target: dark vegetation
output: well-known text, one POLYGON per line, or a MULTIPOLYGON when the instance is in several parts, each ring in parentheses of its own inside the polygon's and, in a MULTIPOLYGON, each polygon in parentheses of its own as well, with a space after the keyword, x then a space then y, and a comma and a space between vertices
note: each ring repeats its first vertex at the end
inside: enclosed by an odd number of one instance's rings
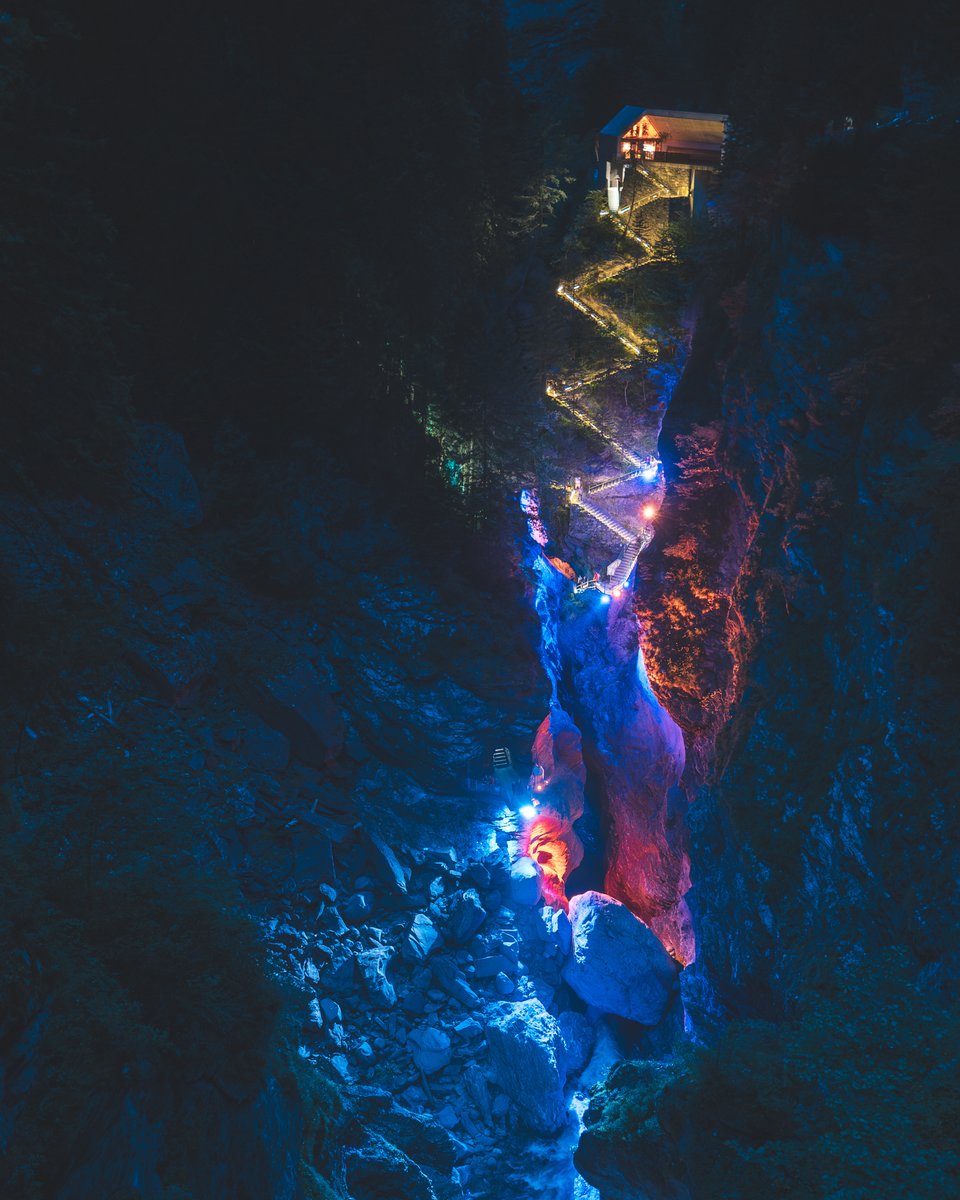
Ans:
POLYGON ((686 1051, 677 1064, 627 1063, 613 1071, 588 1111, 588 1130, 577 1153, 601 1175, 604 1168, 593 1155, 608 1155, 639 1188, 651 1179, 667 1187, 678 1175, 685 1176, 692 1196, 750 1200, 754 1197, 821 1197, 833 1200, 908 1195, 929 1200, 954 1192, 960 1167, 954 1138, 960 1103, 956 1080, 960 1027, 956 1007, 912 984, 910 964, 896 951, 882 952, 871 962, 858 950, 849 950, 837 960, 818 964, 816 987, 805 991, 801 1012, 788 1022, 739 1021, 730 1024, 711 1047, 686 1051))
POLYGON ((420 481, 438 456, 413 416, 438 403, 465 438, 481 437, 504 399, 475 368, 490 353, 502 359, 517 352, 509 327, 499 320, 506 253, 535 200, 523 201, 522 106, 507 77, 505 40, 495 5, 427 3, 391 16, 364 2, 332 12, 307 4, 283 3, 270 21, 249 5, 174 3, 153 21, 137 6, 101 0, 82 5, 31 5, 5 20, 2 115, 9 165, 4 174, 4 312, 10 336, 2 386, 19 401, 5 408, 4 453, 35 482, 111 490, 130 437, 130 411, 178 424, 195 453, 203 453, 227 418, 274 450, 311 436, 336 449, 361 475, 383 456, 385 473, 420 481))

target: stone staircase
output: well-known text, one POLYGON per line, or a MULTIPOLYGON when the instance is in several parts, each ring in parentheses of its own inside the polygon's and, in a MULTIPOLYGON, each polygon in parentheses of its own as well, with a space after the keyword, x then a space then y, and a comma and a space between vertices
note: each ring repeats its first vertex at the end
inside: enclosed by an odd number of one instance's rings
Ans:
POLYGON ((644 466, 633 471, 617 477, 611 480, 592 485, 585 490, 587 495, 593 495, 608 491, 622 484, 628 483, 642 476, 650 469, 648 465, 644 466))
POLYGON ((628 529, 614 518, 587 499, 580 491, 571 494, 571 502, 581 508, 618 537, 628 545, 632 545, 638 534, 628 529))
POLYGON ((615 573, 608 581, 607 590, 614 592, 624 587, 642 552, 649 544, 653 536, 653 529, 647 525, 640 534, 625 549, 621 559, 620 564, 615 573))

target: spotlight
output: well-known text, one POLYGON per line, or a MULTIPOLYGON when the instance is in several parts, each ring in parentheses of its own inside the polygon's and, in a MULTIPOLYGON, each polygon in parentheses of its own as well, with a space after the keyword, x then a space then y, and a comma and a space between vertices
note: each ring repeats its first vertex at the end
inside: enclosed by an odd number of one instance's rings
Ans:
POLYGON ((525 804, 519 807, 519 814, 524 820, 529 820, 536 816, 536 808, 531 804, 525 804))
POLYGON ((601 596, 601 603, 605 604, 609 604, 611 600, 611 596, 604 592, 601 596))
POLYGON ((651 504, 646 504, 642 510, 642 517, 647 520, 652 520, 656 515, 657 510, 655 505, 651 504))

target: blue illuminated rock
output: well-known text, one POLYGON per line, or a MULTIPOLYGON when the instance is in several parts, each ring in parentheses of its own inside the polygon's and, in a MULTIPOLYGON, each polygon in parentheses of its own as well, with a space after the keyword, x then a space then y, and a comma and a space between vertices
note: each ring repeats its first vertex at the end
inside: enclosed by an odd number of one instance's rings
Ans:
POLYGON ((363 983, 369 999, 376 1007, 386 1009, 392 1008, 396 1003, 397 998, 395 990, 387 975, 387 971, 393 952, 388 946, 376 945, 356 956, 357 962, 363 983))
POLYGON ((497 1085, 515 1102, 521 1122, 537 1133, 556 1134, 567 1124, 568 1116, 563 1090, 566 1072, 564 1045, 559 1025, 538 999, 532 999, 514 1004, 506 1003, 493 1006, 494 1015, 486 1028, 490 1062, 497 1085))
POLYGON ((427 1075, 438 1072, 450 1063, 452 1055, 450 1039, 443 1031, 429 1026, 411 1031, 408 1037, 408 1044, 411 1049, 415 1065, 427 1075))
POLYGON ((355 924, 362 923, 371 914, 373 906, 373 898, 368 892, 359 892, 350 897, 342 906, 342 916, 348 923, 355 924))
POLYGON ((391 847, 375 833, 366 833, 367 850, 371 863, 371 871, 384 886, 403 895, 407 894, 407 881, 403 869, 391 847))
POLYGON ((566 1011, 559 1014, 558 1021, 564 1043, 568 1070, 573 1072, 582 1070, 589 1060, 594 1046, 596 1036, 594 1027, 581 1013, 566 1011))
POLYGON ((542 872, 538 865, 531 859, 527 857, 521 857, 510 867, 510 898, 514 904, 532 907, 539 903, 542 896, 542 872))
POLYGON ((544 930, 547 938, 556 945, 561 954, 565 956, 570 953, 572 944, 572 935, 570 922, 566 913, 561 909, 552 910, 544 909, 544 930))
POLYGON ((403 945, 403 956, 412 961, 418 962, 426 959, 439 940, 439 935, 429 917, 423 913, 417 913, 414 917, 403 945))
POLYGON ((350 1149, 344 1159, 345 1176, 351 1195, 368 1197, 403 1196, 407 1200, 435 1200, 436 1194, 428 1177, 414 1161, 382 1136, 370 1133, 361 1146, 350 1149))
POLYGON ((467 1008, 475 1008, 479 1002, 479 998, 466 982, 455 961, 448 956, 443 955, 432 960, 432 977, 438 988, 458 1001, 467 1008))
POLYGON ((468 889, 459 898, 452 909, 446 931, 450 941, 455 945, 465 945, 484 923, 487 914, 475 889, 468 889))
POLYGON ((497 954, 478 958, 475 963, 475 979, 493 978, 503 972, 508 973, 515 969, 515 965, 501 955, 497 954))
POLYGON ((582 1000, 600 1010, 648 1025, 655 1025, 661 1018, 677 986, 677 965, 653 933, 621 903, 602 893, 590 891, 571 899, 569 912, 572 930, 572 952, 563 970, 564 979, 582 1000))

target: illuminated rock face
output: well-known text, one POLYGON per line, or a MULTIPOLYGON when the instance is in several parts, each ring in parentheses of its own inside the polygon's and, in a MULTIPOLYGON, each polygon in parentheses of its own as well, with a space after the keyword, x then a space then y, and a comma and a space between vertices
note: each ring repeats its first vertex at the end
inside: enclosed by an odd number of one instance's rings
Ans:
POLYGON ((682 732, 656 698, 649 684, 639 649, 637 622, 628 604, 605 607, 587 602, 574 610, 565 604, 570 584, 559 572, 541 564, 536 606, 541 623, 541 659, 555 687, 551 712, 538 729, 533 749, 534 759, 545 769, 540 816, 530 830, 527 852, 542 865, 550 903, 566 904, 563 882, 582 860, 582 845, 571 825, 583 814, 586 775, 583 744, 599 782, 607 831, 605 891, 625 902, 684 964, 694 961, 696 950, 690 915, 683 897, 690 885, 685 822, 686 796, 680 784, 686 762, 682 732))
POLYGON ((627 605, 617 610, 586 610, 582 616, 564 621, 560 629, 560 648, 579 707, 590 717, 592 760, 601 779, 608 832, 605 891, 626 903, 684 964, 693 960, 696 951, 690 918, 683 897, 690 885, 685 822, 686 796, 679 786, 686 761, 682 732, 655 698, 647 680, 638 644, 637 624, 627 605))
POLYGON ((542 768, 543 774, 534 787, 534 794, 540 806, 538 816, 528 829, 527 852, 543 871, 544 891, 551 903, 565 905, 565 881, 583 860, 583 846, 572 825, 583 815, 586 772, 583 761, 580 731, 564 710, 555 705, 537 730, 532 753, 533 761, 542 768))
POLYGON ((515 1004, 502 1004, 487 1027, 487 1041, 491 1063, 497 1084, 518 1107, 520 1121, 536 1132, 547 1134, 558 1133, 568 1122, 568 1112, 563 1092, 566 1070, 564 1043, 559 1023, 536 998, 515 1004))
POLYGON ((583 761, 581 734, 567 713, 559 707, 554 707, 538 728, 533 747, 533 758, 543 769, 543 778, 536 788, 542 805, 555 811, 557 815, 575 822, 583 814, 586 773, 583 761))
POLYGON ((570 917, 572 928, 572 951, 563 972, 565 980, 581 999, 604 1012, 649 1025, 658 1023, 676 990, 678 969, 655 935, 621 903, 609 896, 596 892, 587 892, 573 898, 570 904, 570 917))
POLYGON ((681 782, 685 758, 682 734, 666 710, 659 705, 648 684, 639 652, 628 702, 603 731, 607 752, 603 767, 610 827, 605 886, 608 892, 624 901, 647 923, 668 949, 686 964, 695 958, 696 948, 692 924, 684 897, 690 885, 685 816, 687 801, 681 782))

